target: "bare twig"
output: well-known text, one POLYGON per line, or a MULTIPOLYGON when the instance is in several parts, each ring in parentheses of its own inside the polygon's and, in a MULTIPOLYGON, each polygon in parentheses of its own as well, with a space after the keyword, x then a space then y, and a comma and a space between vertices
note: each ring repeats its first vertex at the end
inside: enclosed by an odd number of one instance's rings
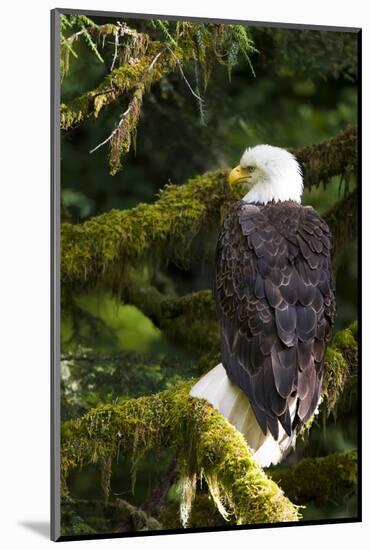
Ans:
MULTIPOLYGON (((107 143, 110 142, 119 130, 122 125, 125 118, 129 113, 132 109, 132 99, 129 106, 125 112, 120 116, 120 120, 116 127, 106 139, 100 143, 95 147, 89 151, 89 155, 93 153, 107 143)), ((143 76, 144 77, 146 73, 150 72, 159 58, 164 52, 167 49, 165 48, 159 52, 154 58, 149 66, 144 73, 143 76)), ((119 33, 116 33, 117 38, 119 33)), ((115 54, 117 56, 117 50, 115 54)), ((111 68, 112 71, 112 65, 111 68)), ((114 60, 115 62, 115 57, 114 60)))
POLYGON ((203 98, 196 93, 193 89, 191 85, 186 77, 184 72, 180 61, 176 55, 173 51, 168 45, 167 48, 171 53, 174 57, 179 68, 181 75, 190 91, 195 98, 202 104, 204 103, 204 102, 203 98))
POLYGON ((119 30, 116 30, 115 35, 115 41, 114 43, 115 47, 114 54, 112 62, 110 69, 111 72, 113 69, 117 58, 119 41, 119 30))
POLYGON ((89 154, 91 154, 98 150, 100 148, 111 140, 118 131, 122 124, 125 118, 129 113, 131 111, 132 107, 130 104, 129 106, 125 112, 121 115, 120 120, 116 127, 106 139, 100 143, 95 147, 89 151, 89 154))
POLYGON ((151 70, 159 58, 164 52, 166 49, 166 48, 162 50, 156 55, 151 63, 144 73, 144 75, 151 70))
MULTIPOLYGON (((200 118, 201 124, 202 126, 206 126, 205 106, 204 102, 198 102, 199 108, 200 118)), ((194 66, 196 85, 196 91, 199 96, 200 94, 199 76, 198 69, 197 60, 198 59, 194 58, 194 66)))
POLYGON ((84 30, 81 30, 75 33, 74 33, 67 38, 64 39, 71 44, 77 39, 75 38, 77 38, 84 33, 84 30))

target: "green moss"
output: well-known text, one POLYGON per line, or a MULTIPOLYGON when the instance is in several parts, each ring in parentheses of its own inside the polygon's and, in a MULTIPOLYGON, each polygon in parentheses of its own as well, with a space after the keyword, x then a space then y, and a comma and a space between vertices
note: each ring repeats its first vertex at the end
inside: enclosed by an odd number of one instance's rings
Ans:
POLYGON ((357 473, 358 466, 357 449, 352 451, 335 453, 322 458, 307 458, 303 459, 297 464, 289 468, 285 468, 279 467, 268 472, 272 478, 278 483, 288 497, 296 504, 306 504, 313 503, 320 505, 330 502, 341 503, 344 499, 356 494, 358 478, 357 473))
MULTIPOLYGON (((129 35, 129 49, 132 54, 125 58, 122 66, 112 70, 103 80, 97 88, 84 94, 67 105, 63 105, 61 109, 61 130, 67 130, 79 124, 88 117, 97 116, 103 107, 117 101, 121 96, 129 91, 134 91, 140 85, 144 85, 148 89, 153 83, 191 61, 199 61, 204 75, 205 88, 213 64, 217 62, 227 66, 229 70, 237 63, 240 54, 244 55, 252 68, 248 54, 255 51, 252 41, 245 28, 239 25, 207 25, 184 22, 177 22, 174 39, 167 29, 162 40, 152 40, 150 36, 132 29, 129 35), (136 64, 129 63, 129 59, 136 59, 136 64)), ((89 29, 98 38, 117 33, 118 26, 108 24, 89 29)), ((165 22, 154 20, 154 24, 165 30, 166 26, 165 22)), ((94 50, 96 55, 100 56, 94 42, 90 39, 89 44, 94 50)), ((182 77, 181 70, 178 76, 182 77)))
POLYGON ((357 333, 357 322, 355 321, 346 329, 337 332, 326 352, 325 360, 323 385, 322 390, 323 404, 322 406, 327 416, 332 412, 336 414, 336 406, 343 402, 354 389, 354 385, 357 373, 358 362, 357 358, 358 354, 358 348, 357 341, 355 337, 357 333))
POLYGON ((355 320, 347 329, 337 332, 332 341, 332 346, 336 348, 351 362, 355 365, 354 369, 356 368, 357 356, 358 351, 357 338, 358 323, 355 320))
POLYGON ((61 239, 61 265, 62 285, 73 285, 75 291, 94 284, 99 280, 116 281, 122 279, 122 274, 129 263, 133 265, 145 254, 149 258, 159 256, 163 251, 168 259, 172 258, 181 263, 188 262, 192 259, 192 244, 203 228, 210 228, 210 224, 220 222, 221 208, 231 201, 238 199, 238 192, 232 193, 226 183, 226 170, 220 170, 213 173, 208 173, 190 180, 186 185, 180 186, 169 185, 165 187, 158 200, 153 204, 140 204, 127 212, 114 210, 94 218, 80 225, 62 224, 61 239))
MULTIPOLYGON (((147 70, 151 67, 150 78, 145 84, 149 86, 163 77, 176 68, 177 64, 176 60, 170 51, 165 51, 165 46, 160 42, 154 41, 149 44, 145 55, 141 56, 134 65, 125 64, 113 70, 106 76, 96 89, 88 91, 68 104, 62 104, 60 112, 60 121, 61 129, 66 131, 78 125, 86 119, 92 116, 97 117, 102 108, 115 102, 124 94, 135 90, 137 86, 141 84, 146 75, 147 70), (163 52, 154 65, 150 66, 159 52, 163 52)), ((190 53, 185 49, 176 48, 176 55, 181 61, 185 61, 190 58, 190 53)))
POLYGON ((332 410, 340 395, 344 387, 348 374, 348 366, 346 360, 340 351, 331 347, 329 347, 326 353, 325 365, 326 373, 322 394, 326 401, 326 405, 329 411, 332 410))
MULTIPOLYGON (((107 499, 110 491, 110 461, 121 452, 132 457, 134 478, 138 458, 153 448, 171 448, 175 450, 179 465, 179 485, 181 517, 184 525, 192 519, 192 507, 196 493, 196 480, 205 479, 211 496, 224 521, 231 521, 238 524, 286 521, 299 519, 300 513, 284 495, 281 490, 262 470, 254 461, 242 435, 221 415, 204 400, 194 399, 188 395, 193 381, 179 384, 173 389, 149 396, 126 400, 114 405, 103 405, 91 410, 78 420, 65 422, 62 427, 62 476, 64 493, 68 493, 67 482, 69 473, 73 468, 82 467, 91 462, 99 462, 102 467, 102 488, 107 499)), ((335 476, 329 476, 328 484, 320 482, 322 492, 315 490, 322 500, 330 497, 331 493, 340 498, 334 487, 336 479, 344 487, 355 483, 355 453, 304 462, 308 468, 300 464, 295 469, 272 474, 276 480, 278 475, 287 480, 282 486, 290 494, 296 490, 297 497, 302 503, 311 486, 317 487, 313 480, 320 476, 326 477, 328 471, 334 470, 335 476)), ((354 337, 357 331, 356 323, 352 323, 350 327, 336 334, 326 354, 323 393, 325 412, 329 413, 344 393, 350 379, 355 376, 357 347, 354 337)), ((185 307, 195 313, 199 307, 211 306, 211 296, 202 292, 198 304, 194 304, 191 296, 177 302, 168 301, 165 306, 168 315, 177 316, 185 307)))
POLYGON ((297 158, 302 168, 304 177, 305 187, 309 188, 313 186, 318 186, 322 183, 327 184, 333 176, 341 174, 345 179, 351 173, 356 171, 357 163, 357 131, 355 127, 350 126, 332 138, 319 144, 307 146, 297 151, 292 151, 297 158))
POLYGON ((158 447, 175 447, 179 461, 182 486, 189 480, 188 489, 184 494, 182 502, 183 510, 192 502, 195 479, 203 477, 206 481, 211 495, 219 511, 228 519, 238 524, 290 521, 299 519, 298 509, 286 498, 279 487, 267 477, 261 468, 255 463, 242 435, 227 422, 225 418, 203 400, 191 398, 188 393, 192 382, 180 384, 174 389, 150 396, 124 401, 115 405, 104 405, 91 411, 78 420, 65 423, 62 430, 62 453, 61 457, 63 486, 66 492, 68 475, 72 468, 80 467, 90 462, 102 462, 106 465, 108 460, 119 452, 128 453, 135 463, 136 455, 158 447))
POLYGON ((358 323, 355 319, 349 326, 348 329, 356 340, 358 337, 358 323))

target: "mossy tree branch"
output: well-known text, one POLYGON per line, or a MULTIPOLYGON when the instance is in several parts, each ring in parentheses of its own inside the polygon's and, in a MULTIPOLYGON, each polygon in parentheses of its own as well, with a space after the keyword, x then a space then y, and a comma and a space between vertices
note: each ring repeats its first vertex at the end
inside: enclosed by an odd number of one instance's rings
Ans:
MULTIPOLYGON (((145 253, 149 258, 166 250, 166 258, 185 263, 190 262, 193 242, 203 229, 219 223, 225 209, 232 201, 240 198, 242 190, 231 191, 226 182, 227 170, 218 170, 195 178, 181 186, 170 185, 165 187, 158 200, 153 204, 141 204, 128 211, 112 211, 96 217, 80 225, 62 224, 61 243, 61 270, 63 287, 73 286, 75 291, 79 291, 100 281, 115 278, 118 283, 128 263, 138 261, 145 253)), ((316 182, 323 180, 353 164, 355 157, 350 155, 349 150, 353 150, 353 145, 345 146, 336 158, 334 166, 330 170, 326 154, 322 159, 320 151, 331 151, 336 148, 336 143, 343 143, 346 135, 354 145, 355 129, 341 133, 329 143, 311 146, 310 150, 315 160, 309 161, 308 147, 295 152, 305 165, 306 181, 312 182, 315 174, 316 182)), ((355 193, 346 201, 348 220, 354 219, 356 206, 355 193)), ((332 209, 329 220, 336 236, 339 232, 338 225, 340 217, 335 217, 332 209)), ((354 228, 349 235, 354 236, 354 228)))
POLYGON ((215 357, 219 350, 219 324, 216 313, 215 302, 210 289, 191 293, 180 297, 164 295, 151 285, 130 279, 124 282, 120 299, 125 303, 136 306, 141 311, 172 341, 184 349, 190 350, 203 355, 206 349, 215 357))
MULTIPOLYGON (((181 296, 164 294, 147 282, 135 277, 130 269, 126 274, 122 275, 115 291, 121 302, 135 306, 145 315, 172 341, 185 350, 191 350, 198 355, 198 372, 207 371, 219 361, 220 349, 219 322, 217 318, 214 299, 210 290, 205 290, 181 296)), ((327 350, 324 383, 324 395, 328 404, 328 413, 332 410, 340 394, 344 395, 344 388, 353 386, 357 371, 357 323, 355 322, 335 336, 327 350)))
POLYGON ((338 452, 325 457, 315 458, 305 458, 295 465, 288 468, 280 467, 269 471, 269 475, 277 482, 291 501, 299 505, 313 503, 321 505, 331 502, 341 503, 344 499, 356 494, 358 481, 357 470, 358 465, 357 456, 357 450, 352 450, 347 452, 338 452))
POLYGON ((344 244, 357 237, 358 229, 358 191, 355 189, 337 203, 327 212, 326 219, 331 231, 333 238, 333 254, 336 258, 337 251, 341 250, 344 244))
POLYGON ((169 185, 165 187, 158 200, 153 204, 140 204, 131 210, 121 211, 114 210, 96 217, 80 225, 62 224, 61 239, 61 269, 62 283, 65 287, 72 286, 78 291, 110 277, 119 281, 128 264, 138 261, 145 255, 150 259, 157 256, 165 249, 167 258, 171 258, 180 263, 190 262, 190 252, 194 239, 204 227, 210 227, 213 221, 220 220, 221 209, 228 203, 239 198, 237 192, 233 193, 227 185, 225 169, 194 178, 182 186, 169 185))
MULTIPOLYGON (((142 85, 149 87, 160 79, 179 68, 181 77, 186 80, 181 66, 191 61, 199 63, 203 71, 205 84, 209 76, 212 65, 217 62, 227 66, 229 70, 237 63, 239 54, 243 54, 249 63, 249 53, 256 51, 246 29, 243 25, 204 24, 177 22, 171 32, 166 21, 151 20, 158 27, 163 35, 163 40, 155 40, 148 34, 129 28, 125 22, 114 25, 90 26, 90 31, 99 37, 114 34, 118 40, 122 37, 130 40, 124 51, 130 51, 130 55, 121 56, 121 65, 106 76, 98 87, 81 95, 70 103, 61 105, 61 130, 68 130, 78 125, 91 116, 97 117, 102 108, 115 102, 123 95, 136 90, 142 85), (151 74, 150 80, 146 77, 151 74), (170 33, 175 32, 174 36, 170 33)), ((74 40, 75 34, 64 41, 74 40)))
POLYGON ((358 364, 358 343, 357 339, 358 327, 357 321, 354 321, 349 327, 336 333, 326 351, 322 392, 323 401, 321 408, 325 415, 328 416, 332 413, 336 414, 337 408, 350 399, 352 394, 356 392, 356 387, 358 364))
MULTIPOLYGON (((155 447, 170 447, 175 449, 180 469, 181 509, 183 524, 187 523, 196 488, 196 478, 205 477, 214 502, 224 517, 232 519, 238 524, 294 521, 300 518, 299 510, 284 495, 281 490, 254 461, 242 435, 227 422, 225 418, 205 401, 189 397, 189 392, 192 382, 186 382, 173 389, 149 396, 125 401, 118 404, 101 406, 91 411, 78 420, 63 424, 61 465, 65 492, 69 472, 74 468, 92 462, 99 462, 104 465, 111 464, 111 460, 121 451, 133 457, 155 447)), ((109 476, 105 476, 108 485, 109 476)))
MULTIPOLYGON (((60 120, 61 130, 67 131, 75 127, 88 118, 98 116, 102 108, 115 102, 124 94, 133 91, 142 83, 144 75, 147 73, 157 55, 161 53, 166 46, 162 43, 158 41, 152 41, 148 46, 145 54, 133 64, 126 64, 111 71, 103 80, 98 87, 83 94, 69 103, 62 103, 60 109, 60 120)), ((160 79, 167 74, 175 69, 176 63, 172 54, 168 51, 158 58, 157 63, 153 67, 151 72, 152 78, 152 83, 160 79)), ((176 52, 182 61, 185 56, 184 51, 180 50, 176 52)))
POLYGON ((146 511, 134 506, 127 501, 122 499, 117 499, 116 504, 120 513, 123 517, 120 522, 120 526, 115 529, 115 532, 151 531, 162 529, 162 525, 155 518, 150 516, 146 511))
MULTIPOLYGON (((337 408, 350 401, 356 389, 358 363, 357 322, 353 322, 347 328, 336 333, 326 350, 322 394, 323 401, 321 409, 327 417, 331 412, 335 413, 337 408)), ((192 294, 180 300, 180 304, 190 303, 186 316, 181 309, 177 310, 182 321, 181 326, 173 328, 177 343, 185 349, 189 349, 187 339, 202 326, 211 320, 211 325, 214 329, 205 334, 208 349, 219 349, 220 341, 218 324, 213 306, 210 303, 210 310, 205 312, 208 302, 212 300, 210 291, 192 294), (201 310, 199 316, 195 313, 197 309, 201 310), (198 300, 201 294, 202 300, 198 300), (196 303, 192 303, 193 297, 196 303)), ((123 365, 129 364, 130 368, 139 371, 140 367, 145 361, 144 357, 123 353, 106 356, 95 355, 90 352, 74 353, 63 356, 63 361, 77 363, 76 372, 84 378, 90 385, 98 383, 93 376, 94 370, 94 365, 109 365, 113 373, 123 369, 123 365)), ((165 320, 159 320, 159 325, 163 330, 167 323, 174 324, 170 317, 165 317, 165 320)), ((199 368, 200 373, 213 367, 217 362, 210 359, 205 369, 199 368)), ((170 311, 174 307, 180 307, 171 301, 164 300, 170 304, 170 311)), ((170 366, 166 363, 160 366, 167 372, 170 366)), ((167 333, 165 327, 165 332, 169 337, 172 333, 170 327, 167 333)), ((140 307, 140 303, 134 301, 134 304, 140 307)), ((109 376, 104 383, 109 384, 109 376)), ((134 375, 129 370, 131 378, 134 375)))
POLYGON ((305 187, 310 189, 313 186, 318 187, 322 181, 325 185, 333 176, 340 175, 346 178, 351 173, 355 172, 357 165, 357 131, 354 126, 350 126, 332 138, 319 144, 310 145, 297 150, 290 150, 294 153, 302 168, 304 179, 305 187))
MULTIPOLYGON (((200 350, 206 348, 212 352, 212 357, 216 357, 220 346, 219 323, 217 317, 214 299, 210 290, 201 291, 178 297, 163 296, 158 290, 150 286, 133 283, 124 286, 123 297, 125 302, 137 307, 146 315, 172 340, 186 349, 200 350)), ((347 328, 336 333, 326 351, 323 388, 322 394, 326 405, 327 415, 333 410, 340 397, 345 398, 347 387, 351 392, 357 375, 358 361, 358 351, 357 336, 358 324, 355 320, 347 328)))
MULTIPOLYGON (((211 496, 224 519, 232 519, 238 523, 255 523, 274 522, 299 519, 298 511, 276 486, 255 463, 242 435, 227 422, 225 418, 205 401, 191 398, 188 393, 193 381, 179 383, 175 388, 149 396, 126 400, 114 405, 108 404, 93 409, 77 420, 65 422, 62 429, 62 470, 64 489, 67 494, 68 475, 73 468, 83 466, 91 462, 101 462, 103 472, 104 492, 108 497, 112 459, 122 452, 131 455, 134 465, 138 456, 154 448, 173 448, 176 454, 182 495, 181 507, 183 523, 187 523, 196 489, 196 480, 202 476, 206 479, 211 496)), ((333 409, 337 400, 343 399, 347 385, 356 376, 357 352, 357 326, 354 322, 349 328, 337 333, 327 351, 322 396, 324 409, 327 414, 333 409)), ((308 462, 310 468, 325 472, 336 464, 343 473, 341 490, 355 483, 354 455, 345 455, 308 462)), ((304 477, 304 466, 300 463, 297 467, 295 498, 303 502, 309 491, 308 477, 304 477), (300 471, 303 478, 303 488, 299 477, 300 471)), ((272 473, 273 479, 284 479, 282 488, 290 490, 293 473, 282 470, 272 473)), ((340 489, 334 492, 332 477, 321 494, 317 492, 317 498, 323 500, 334 495, 340 498, 340 489)))

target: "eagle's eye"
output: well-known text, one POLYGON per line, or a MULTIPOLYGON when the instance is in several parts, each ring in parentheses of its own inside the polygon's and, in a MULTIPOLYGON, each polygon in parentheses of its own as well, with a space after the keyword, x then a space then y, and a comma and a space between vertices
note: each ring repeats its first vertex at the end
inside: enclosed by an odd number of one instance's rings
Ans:
POLYGON ((254 172, 255 168, 254 166, 246 166, 245 170, 250 173, 254 172))

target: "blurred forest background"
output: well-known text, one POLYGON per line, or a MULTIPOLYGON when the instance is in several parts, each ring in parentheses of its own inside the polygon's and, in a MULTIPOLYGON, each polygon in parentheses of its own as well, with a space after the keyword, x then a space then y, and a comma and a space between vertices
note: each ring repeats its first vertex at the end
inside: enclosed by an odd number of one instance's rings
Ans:
MULTIPOLYGON (((122 145, 118 158, 109 142, 91 152, 113 132, 129 104, 130 94, 112 101, 95 116, 62 125, 61 154, 62 223, 81 224, 111 210, 127 211, 141 203, 152 204, 160 198, 166 184, 182 185, 199 174, 237 165, 245 147, 263 143, 296 149, 326 141, 357 121, 357 34, 256 27, 204 25, 193 23, 186 29, 195 44, 193 53, 145 89, 138 105, 140 117, 130 130, 129 144, 122 145), (203 37, 207 37, 207 27, 230 27, 215 35, 213 48, 203 48, 203 37)), ((190 343, 174 336, 168 326, 162 326, 122 289, 118 292, 103 281, 89 286, 64 284, 62 277, 62 421, 74 419, 97 405, 171 389, 181 380, 199 375, 213 365, 219 351, 209 346, 209 334, 202 326, 204 319, 197 309, 192 309, 192 335, 200 328, 200 339, 190 343)), ((99 86, 105 77, 123 63, 135 65, 137 60, 130 50, 130 31, 108 32, 111 25, 118 29, 131 29, 176 50, 179 30, 175 22, 97 17, 86 18, 68 15, 62 17, 61 101, 66 106, 99 86)), ((168 475, 173 455, 163 448, 140 458, 134 490, 132 486, 132 464, 127 457, 121 455, 112 467, 111 498, 103 498, 100 468, 94 463, 72 471, 68 479, 69 492, 62 500, 62 532, 66 535, 130 529, 122 523, 122 511, 113 504, 116 498, 137 508, 151 499, 158 480, 168 475)), ((192 247, 192 261, 183 262, 173 257, 147 255, 134 265, 131 276, 170 298, 211 289, 213 279, 213 255, 218 225, 211 223, 192 247)), ((340 451, 347 452, 357 447, 357 399, 353 390, 350 398, 328 417, 321 415, 315 420, 309 436, 301 440, 287 461, 292 466, 305 457, 317 457, 340 451)), ((352 238, 345 241, 337 252, 335 264, 336 276, 337 318, 335 332, 347 328, 357 317, 357 240, 352 238)), ((354 173, 333 176, 323 184, 305 189, 303 203, 312 205, 323 215, 357 186, 354 173)), ((355 489, 352 485, 347 494, 321 501, 313 497, 302 512, 304 519, 319 519, 353 517, 357 514, 355 489)), ((175 504, 178 500, 175 481, 167 493, 164 507, 150 528, 180 527, 175 504)), ((208 516, 209 525, 225 525, 223 519, 215 509, 208 516)), ((196 504, 190 525, 198 526, 196 504)), ((139 61, 147 45, 141 43, 137 53, 139 61)), ((149 528, 139 526, 131 519, 130 528, 149 528)))

